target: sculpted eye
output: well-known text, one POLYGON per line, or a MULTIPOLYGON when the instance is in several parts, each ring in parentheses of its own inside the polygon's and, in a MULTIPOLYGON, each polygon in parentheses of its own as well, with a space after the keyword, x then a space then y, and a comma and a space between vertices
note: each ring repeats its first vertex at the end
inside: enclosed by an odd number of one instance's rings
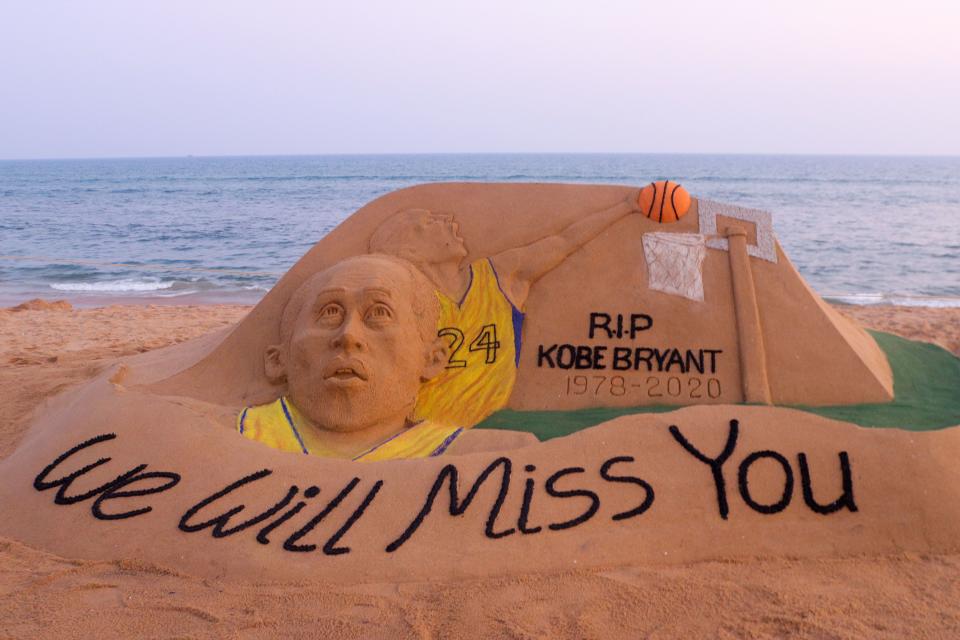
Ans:
POLYGON ((366 319, 374 322, 381 321, 391 320, 394 314, 388 305, 381 303, 377 303, 368 309, 366 315, 366 319))
POLYGON ((334 303, 330 303, 321 308, 318 314, 318 321, 327 324, 338 323, 343 316, 344 312, 343 308, 338 304, 334 303))

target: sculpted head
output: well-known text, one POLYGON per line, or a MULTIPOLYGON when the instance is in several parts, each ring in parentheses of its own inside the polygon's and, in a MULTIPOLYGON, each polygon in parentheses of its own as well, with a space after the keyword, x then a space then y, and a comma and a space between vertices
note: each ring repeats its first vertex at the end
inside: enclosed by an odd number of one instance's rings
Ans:
POLYGON ((369 245, 370 252, 393 255, 415 263, 436 263, 454 261, 459 262, 468 254, 463 239, 459 234, 459 225, 451 214, 435 213, 425 209, 409 209, 400 212, 387 219, 379 226, 371 237, 369 245))
POLYGON ((347 259, 307 279, 295 292, 282 313, 280 344, 268 347, 265 360, 266 374, 276 382, 286 381, 290 401, 319 428, 343 432, 354 432, 395 421, 400 428, 412 411, 419 384, 441 372, 446 363, 445 343, 437 337, 438 305, 433 286, 414 266, 400 259, 382 255, 367 255, 347 259))

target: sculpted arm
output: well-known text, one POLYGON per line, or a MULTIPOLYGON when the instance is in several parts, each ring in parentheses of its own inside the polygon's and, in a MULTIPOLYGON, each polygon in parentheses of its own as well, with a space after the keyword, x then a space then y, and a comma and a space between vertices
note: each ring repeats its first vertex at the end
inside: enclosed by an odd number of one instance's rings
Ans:
POLYGON ((618 220, 637 210, 638 191, 632 191, 625 200, 607 209, 590 214, 557 233, 527 245, 506 250, 491 257, 502 286, 513 303, 518 307, 522 307, 529 293, 529 289, 533 282, 555 268, 574 252, 586 244, 618 220))

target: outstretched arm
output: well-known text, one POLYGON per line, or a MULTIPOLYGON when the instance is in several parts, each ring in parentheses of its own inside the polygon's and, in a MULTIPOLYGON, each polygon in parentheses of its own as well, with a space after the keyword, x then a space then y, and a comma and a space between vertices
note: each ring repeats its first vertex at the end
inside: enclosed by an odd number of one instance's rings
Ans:
POLYGON ((541 277, 558 266, 571 254, 586 244, 614 223, 629 214, 636 211, 639 191, 632 191, 625 200, 609 208, 589 215, 570 225, 558 233, 524 246, 506 250, 491 257, 502 287, 515 306, 522 307, 529 293, 530 285, 541 277))

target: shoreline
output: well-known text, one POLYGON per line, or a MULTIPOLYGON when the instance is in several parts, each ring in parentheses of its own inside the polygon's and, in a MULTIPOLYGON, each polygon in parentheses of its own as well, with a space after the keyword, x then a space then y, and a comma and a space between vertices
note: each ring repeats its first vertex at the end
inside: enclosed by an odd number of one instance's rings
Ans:
MULTIPOLYGON (((92 314, 102 318, 112 316, 117 320, 124 318, 131 322, 142 321, 153 310, 165 310, 159 316, 173 315, 172 322, 178 314, 173 310, 182 309, 191 310, 186 315, 199 325, 177 327, 175 323, 162 320, 154 329, 158 333, 170 332, 179 337, 201 335, 195 332, 197 327, 218 328, 238 320, 257 305, 258 301, 224 299, 204 293, 172 297, 131 296, 120 299, 114 296, 92 296, 80 302, 66 298, 46 299, 36 298, 12 303, 0 297, 0 320, 19 311, 69 311, 76 314, 92 314)), ((883 304, 862 305, 827 301, 830 306, 844 316, 867 328, 895 334, 910 339, 934 343, 960 357, 960 307, 907 306, 883 304)), ((9 351, 14 344, 0 344, 0 354, 9 351)), ((65 322, 61 330, 69 334, 76 329, 65 322)), ((133 330, 134 334, 147 338, 143 332, 133 330)))
MULTIPOLYGON (((87 309, 111 306, 139 305, 176 306, 237 305, 255 306, 265 297, 267 292, 230 289, 219 290, 209 289, 202 291, 195 291, 165 295, 150 291, 141 293, 77 292, 60 291, 44 292, 35 291, 9 292, 0 292, 0 309, 11 308, 36 300, 51 303, 65 301, 78 309, 87 309)), ((835 308, 883 308, 892 307, 906 309, 960 309, 960 296, 905 294, 876 294, 872 293, 827 295, 818 293, 819 297, 835 308)))
POLYGON ((240 305, 253 307, 263 299, 264 295, 249 295, 239 291, 225 291, 221 293, 206 291, 165 296, 161 295, 138 295, 134 294, 120 295, 100 294, 68 295, 16 295, 0 294, 0 310, 13 308, 36 301, 49 304, 66 302, 76 309, 92 309, 119 306, 197 306, 240 305))

